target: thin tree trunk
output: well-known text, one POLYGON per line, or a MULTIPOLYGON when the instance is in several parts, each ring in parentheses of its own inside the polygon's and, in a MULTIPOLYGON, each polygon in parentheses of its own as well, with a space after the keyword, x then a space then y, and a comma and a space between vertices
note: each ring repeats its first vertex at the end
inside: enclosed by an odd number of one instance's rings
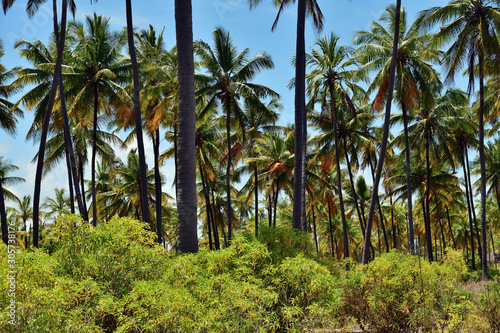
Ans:
MULTIPOLYGON (((334 256, 334 242, 332 221, 331 210, 331 205, 329 200, 328 202, 328 210, 329 226, 331 242, 331 252, 333 258, 334 256)), ((340 257, 338 252, 337 250, 337 254, 340 260, 340 257)), ((336 243, 335 246, 336 248, 336 243)))
POLYGON ((226 138, 228 147, 228 151, 226 173, 226 186, 227 206, 228 228, 228 240, 231 244, 232 234, 232 207, 231 203, 230 174, 231 165, 232 161, 232 157, 230 133, 230 115, 231 111, 229 98, 228 96, 225 102, 226 114, 226 138))
MULTIPOLYGON (((58 47, 53 79, 48 103, 43 122, 38 155, 34 189, 33 204, 33 243, 34 247, 38 247, 39 219, 39 211, 43 165, 45 155, 46 141, 51 116, 59 82, 59 72, 61 71, 63 51, 63 47, 58 47)), ((54 34, 58 35, 57 8, 57 0, 52 0, 53 8, 53 18, 54 34)))
MULTIPOLYGON (((472 259, 472 269, 474 270, 476 269, 475 265, 474 242, 474 234, 472 216, 471 211, 472 213, 471 202, 470 203, 469 189, 468 181, 469 181, 466 165, 466 155, 464 152, 463 161, 463 167, 465 184, 466 190, 466 194, 468 210, 469 222, 470 231, 470 235, 472 259)), ((464 148, 464 149, 466 153, 467 147, 464 148)))
MULTIPOLYGON (((82 158, 83 157, 79 156, 79 175, 77 179, 79 180, 79 185, 77 184, 74 186, 78 193, 81 190, 82 195, 84 195, 85 191, 84 180, 84 169, 83 165, 82 158)), ((83 197, 82 203, 85 211, 87 211, 87 207, 85 198, 83 197)))
POLYGON ((277 175, 277 182, 275 198, 274 203, 274 210, 273 223, 273 227, 276 227, 276 221, 277 211, 277 207, 279 192, 279 175, 277 175))
POLYGON ((196 159, 195 136, 196 125, 194 75, 194 65, 192 19, 192 4, 190 0, 175 0, 175 13, 176 35, 178 54, 178 69, 179 91, 177 154, 176 176, 177 184, 176 189, 178 214, 179 252, 198 252, 197 228, 197 206, 196 183, 196 159))
POLYGON ((347 224, 345 215, 345 211, 342 192, 341 179, 341 173, 339 157, 339 145, 337 133, 337 111, 333 84, 330 83, 330 88, 329 86, 330 94, 330 100, 332 119, 332 124, 334 133, 335 157, 336 161, 337 177, 337 185, 339 197, 339 203, 340 207, 343 230, 343 242, 344 258, 349 258, 349 251, 347 229, 347 224))
POLYGON ((364 216, 361 215, 359 207, 358 202, 357 196, 354 183, 352 174, 350 164, 347 148, 346 139, 347 138, 343 137, 343 143, 348 171, 351 186, 353 193, 354 200, 355 206, 357 213, 361 229, 363 233, 363 238, 364 236, 364 216))
POLYGON ((215 246, 217 250, 220 250, 220 240, 219 236, 217 223, 216 204, 213 187, 212 187, 211 191, 212 197, 212 208, 213 206, 212 215, 214 224, 213 228, 215 237, 215 246))
POLYGON ((319 254, 318 240, 317 235, 316 219, 315 216, 314 206, 312 206, 312 210, 313 226, 314 237, 316 250, 316 253, 319 254))
MULTIPOLYGON (((425 204, 425 208, 426 213, 424 213, 425 217, 425 224, 427 245, 432 248, 431 228, 430 223, 430 168, 429 145, 429 130, 427 127, 425 131, 425 135, 426 143, 425 141, 426 153, 426 185, 425 204)), ((429 251, 429 261, 432 262, 434 258, 433 257, 432 251, 429 251)))
POLYGON ((305 47, 305 24, 306 0, 298 0, 297 17, 296 51, 295 66, 295 150, 293 188, 294 193, 293 198, 293 226, 297 231, 302 229, 302 220, 305 210, 305 147, 304 140, 306 140, 304 131, 305 101, 305 74, 306 70, 305 47))
POLYGON ((392 233, 393 239, 393 246, 396 250, 397 248, 396 230, 396 228, 395 230, 394 219, 393 205, 392 196, 390 196, 391 214, 392 233))
POLYGON ((270 193, 268 196, 268 203, 269 201, 268 210, 268 224, 270 228, 272 225, 272 197, 270 193))
POLYGON ((484 88, 483 57, 482 50, 479 53, 479 77, 480 89, 479 126, 479 154, 481 174, 481 183, 480 187, 481 193, 481 227, 482 249, 483 249, 481 257, 482 273, 482 280, 489 280, 488 267, 486 252, 487 252, 486 223, 486 201, 487 197, 486 188, 486 169, 485 164, 484 141, 484 119, 483 115, 484 109, 484 88))
POLYGON ((450 208, 446 207, 447 213, 448 224, 450 232, 451 238, 452 238, 453 248, 455 250, 457 249, 455 239, 453 233, 449 211, 449 209, 450 208))
POLYGON ((67 147, 68 146, 65 146, 66 164, 68 176, 68 184, 70 200, 70 208, 71 214, 75 214, 75 210, 74 197, 72 179, 72 175, 70 163, 69 153, 67 147))
POLYGON ((201 166, 199 167, 201 180, 202 182, 203 190, 205 198, 206 211, 208 228, 209 246, 209 250, 213 250, 212 240, 211 225, 211 217, 210 210, 211 212, 210 205, 206 183, 203 170, 202 170, 201 166))
POLYGON ((414 254, 415 251, 414 246, 414 231, 412 207, 412 201, 411 178, 411 172, 410 151, 408 134, 407 113, 406 107, 403 102, 402 108, 404 128, 405 142, 406 171, 407 191, 408 218, 409 222, 409 239, 410 253, 414 254))
POLYGON ((96 161, 97 136, 97 128, 98 106, 98 88, 95 84, 93 93, 94 95, 93 125, 92 152, 91 169, 92 203, 92 212, 93 226, 96 227, 97 221, 97 211, 95 175, 96 161))
MULTIPOLYGON (((150 222, 150 218, 148 196, 148 191, 146 173, 146 167, 144 145, 142 126, 142 119, 140 111, 140 87, 138 65, 135 52, 133 28, 131 0, 126 0, 126 11, 127 29, 128 45, 133 75, 133 98, 134 104, 135 126, 140 169, 140 192, 142 211, 142 215, 143 221, 149 224, 150 222)), ((183 59, 183 54, 179 54, 179 59, 183 59)), ((183 98, 179 93, 179 99, 183 98)), ((179 61, 179 68, 181 65, 181 61, 179 61)), ((181 81, 181 77, 179 74, 179 81, 181 81)))
POLYGON ((397 54, 399 30, 400 28, 400 22, 401 0, 397 0, 395 24, 395 30, 389 79, 388 92, 384 124, 383 136, 380 151, 380 157, 378 162, 376 175, 373 188, 368 218, 366 227, 365 242, 363 250, 362 263, 364 264, 368 264, 370 256, 370 250, 369 246, 371 237, 371 232, 375 209, 375 202, 378 195, 378 189, 382 172, 388 140, 389 132, 391 107, 393 94, 396 62, 395 59, 397 54))
POLYGON ((259 235, 258 234, 258 214, 259 210, 258 205, 258 179, 257 166, 255 163, 254 168, 254 192, 255 200, 254 198, 255 204, 255 236, 259 235))
POLYGON ((160 172, 159 167, 159 157, 160 135, 159 127, 152 136, 153 140, 155 172, 155 188, 156 210, 156 227, 158 242, 160 245, 162 242, 162 188, 160 172))
POLYGON ((480 259, 480 261, 482 261, 482 257, 481 255, 482 251, 480 235, 477 221, 475 209, 474 204, 473 193, 472 184, 470 176, 470 171, 468 155, 468 150, 466 150, 466 154, 467 172, 468 178, 469 194, 470 198, 471 208, 473 219, 477 241, 478 247, 478 255, 480 259))

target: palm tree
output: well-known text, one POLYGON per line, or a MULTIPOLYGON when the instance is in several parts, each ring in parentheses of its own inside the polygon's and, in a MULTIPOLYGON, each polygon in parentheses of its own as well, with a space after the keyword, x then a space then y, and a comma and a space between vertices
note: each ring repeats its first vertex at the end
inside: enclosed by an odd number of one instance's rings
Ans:
MULTIPOLYGON (((428 108, 432 108, 433 100, 432 89, 439 89, 440 83, 438 74, 428 63, 439 63, 438 51, 429 47, 430 34, 422 35, 416 22, 407 29, 407 20, 406 11, 402 9, 400 15, 399 44, 395 58, 396 66, 395 98, 400 105, 403 115, 402 119, 404 127, 407 176, 407 186, 410 186, 410 149, 408 139, 408 125, 407 112, 412 110, 420 102, 428 108)), ((392 59, 392 48, 396 22, 396 9, 394 5, 390 5, 379 19, 386 24, 388 29, 376 22, 371 22, 370 31, 359 31, 355 33, 354 44, 361 45, 356 52, 356 62, 361 64, 359 71, 365 74, 374 70, 378 71, 367 90, 368 94, 377 91, 372 105, 375 110, 381 111, 387 101, 390 66, 392 59)), ((408 188, 408 211, 410 230, 410 252, 413 253, 413 220, 411 188, 408 188)))
POLYGON ((96 226, 97 220, 97 213, 95 179, 95 173, 97 146, 98 119, 99 111, 110 112, 121 107, 125 103, 122 96, 126 95, 119 83, 127 80, 128 76, 124 69, 126 65, 123 61, 120 52, 125 43, 125 31, 118 33, 110 31, 109 20, 95 14, 91 16, 85 18, 86 28, 80 23, 70 23, 70 33, 78 42, 72 52, 68 52, 68 63, 71 72, 64 76, 67 88, 67 98, 72 101, 68 111, 90 120, 84 122, 93 124, 92 137, 91 180, 92 191, 93 225, 96 226), (87 113, 91 106, 93 106, 93 113, 87 113))
MULTIPOLYGON (((322 31, 323 27, 323 15, 319 6, 316 0, 298 0, 297 15, 297 24, 295 66, 295 149, 294 170, 293 227, 297 230, 301 230, 306 221, 305 198, 306 149, 307 135, 307 121, 305 95, 306 91, 306 63, 305 40, 305 21, 306 15, 310 15, 313 20, 313 25, 318 33, 322 31)), ((279 8, 277 16, 271 29, 274 30, 277 26, 280 15, 285 8, 295 3, 295 0, 273 0, 274 5, 279 8)), ((249 4, 251 9, 256 7, 263 0, 249 0, 249 4)))
POLYGON ((372 191, 369 213, 366 225, 365 236, 365 240, 362 258, 362 264, 368 264, 370 255, 370 251, 369 247, 371 235, 371 231, 375 210, 375 203, 378 196, 378 189, 383 167, 389 134, 390 118, 390 113, 393 94, 396 65, 396 59, 398 47, 400 24, 401 4, 401 0, 397 0, 395 12, 394 33, 392 55, 390 63, 389 78, 387 89, 388 89, 384 122, 384 128, 381 146, 380 149, 380 157, 378 162, 377 169, 372 191))
POLYGON ((65 188, 60 189, 56 188, 54 190, 55 197, 47 197, 42 206, 42 207, 50 210, 46 214, 47 217, 53 218, 54 216, 59 217, 62 213, 70 211, 70 204, 69 202, 70 198, 66 197, 65 188))
POLYGON ((134 41, 131 0, 126 0, 126 9, 127 31, 128 46, 133 75, 133 96, 134 108, 135 128, 137 143, 137 149, 139 154, 140 176, 140 189, 139 187, 142 209, 142 217, 143 221, 149 224, 150 222, 150 215, 148 201, 147 171, 146 169, 144 145, 142 126, 142 119, 140 111, 140 87, 138 63, 135 50, 134 41))
MULTIPOLYGON (((17 69, 15 68, 9 71, 6 70, 5 66, 0 64, 0 127, 11 134, 15 134, 16 126, 16 116, 22 116, 22 111, 12 103, 7 100, 7 99, 15 90, 12 85, 7 85, 6 81, 13 77, 17 69)), ((2 179, 0 179, 0 211, 1 223, 2 239, 6 245, 8 242, 7 218, 6 216, 4 199, 2 179)), ((0 39, 0 59, 4 54, 2 42, 0 39)))
MULTIPOLYGON (((500 14, 500 10, 498 1, 470 0, 454 0, 442 7, 434 7, 419 13, 422 28, 429 28, 437 24, 445 24, 436 35, 438 43, 443 44, 448 41, 454 41, 444 55, 444 65, 447 72, 446 81, 452 82, 456 73, 467 63, 467 71, 469 75, 469 93, 473 90, 475 77, 479 77, 479 155, 481 170, 481 214, 482 248, 486 249, 486 176, 484 146, 484 93, 485 59, 491 57, 496 59, 500 54, 500 44, 495 29, 498 25, 497 18, 500 14)), ((486 254, 486 250, 482 254, 482 280, 489 280, 486 254)), ((497 61, 487 63, 492 63, 496 71, 497 61)))
MULTIPOLYGON (((318 40, 315 44, 319 49, 313 49, 311 54, 306 55, 307 64, 312 67, 311 73, 306 76, 308 84, 308 91, 312 101, 320 101, 323 110, 326 110, 327 103, 329 103, 333 130, 333 135, 336 167, 337 171, 337 186, 339 190, 339 198, 344 237, 344 258, 349 257, 349 252, 347 234, 347 226, 341 186, 341 176, 339 146, 338 121, 338 110, 340 104, 345 105, 347 110, 355 115, 356 113, 351 97, 354 94, 359 94, 363 90, 352 82, 353 72, 347 69, 349 56, 352 54, 352 50, 347 47, 337 45, 339 38, 332 33, 329 38, 325 37, 318 40)), ((357 203, 357 199, 355 196, 356 208, 359 210, 357 203)))
POLYGON ((19 202, 19 199, 11 192, 2 186, 9 185, 13 185, 26 181, 20 177, 16 177, 8 176, 8 173, 19 169, 18 167, 12 164, 2 156, 0 156, 0 214, 2 214, 1 228, 2 234, 2 239, 5 244, 8 245, 8 231, 6 211, 5 204, 5 200, 11 200, 19 202))
POLYGON ((196 168, 195 133, 196 125, 194 71, 193 35, 192 26, 192 5, 191 0, 175 0, 176 37, 178 54, 178 69, 179 91, 178 115, 177 162, 176 166, 177 184, 176 188, 178 223, 178 249, 182 252, 194 252, 198 251, 197 226, 196 168))
POLYGON ((274 68, 271 56, 264 52, 258 53, 248 60, 249 49, 238 52, 228 32, 219 27, 213 31, 214 43, 214 48, 203 42, 197 43, 197 53, 200 58, 200 64, 207 74, 197 74, 197 79, 200 83, 200 88, 197 93, 210 99, 206 108, 221 104, 226 114, 226 130, 227 148, 226 187, 228 211, 228 241, 232 239, 231 217, 230 174, 232 163, 232 149, 234 148, 231 144, 231 113, 233 113, 243 133, 245 129, 243 112, 237 100, 241 98, 257 105, 262 104, 261 99, 268 97, 278 97, 277 93, 267 87, 250 82, 261 70, 274 68))

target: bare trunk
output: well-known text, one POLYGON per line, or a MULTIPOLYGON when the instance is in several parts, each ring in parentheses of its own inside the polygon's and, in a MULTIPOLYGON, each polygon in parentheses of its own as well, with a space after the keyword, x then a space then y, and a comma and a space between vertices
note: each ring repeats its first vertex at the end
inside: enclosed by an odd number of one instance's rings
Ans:
POLYGON ((230 105, 230 101, 229 97, 225 100, 226 116, 226 138, 228 147, 228 151, 226 173, 226 192, 227 208, 228 230, 228 240, 231 244, 232 234, 232 208, 231 201, 230 176, 230 172, 232 160, 231 142, 230 135, 230 116, 231 110, 230 105))
POLYGON ((476 269, 475 264, 475 258, 474 249, 475 251, 474 242, 474 234, 472 216, 472 211, 469 192, 469 184, 468 186, 469 179, 466 166, 465 153, 467 149, 465 146, 464 151, 465 149, 463 160, 463 164, 464 178, 465 182, 467 203, 469 220, 471 249, 472 255, 472 269, 474 270, 476 269))
MULTIPOLYGON (((425 144, 426 150, 426 184, 425 205, 425 209, 426 213, 424 213, 427 245, 431 250, 432 246, 431 229, 430 222, 430 170, 429 147, 429 130, 426 125, 426 130, 425 136, 426 140, 425 144)), ((428 251, 428 258, 431 263, 434 260, 432 251, 428 251)))
POLYGON ((378 195, 378 190, 384 162, 389 133, 390 119, 390 114, 394 87, 395 67, 396 63, 395 59, 397 54, 399 30, 400 26, 400 22, 401 0, 397 0, 396 11, 394 40, 393 45, 391 65, 390 70, 388 92, 384 122, 384 126, 382 142, 380 149, 380 157, 378 162, 376 175, 373 188, 368 218, 366 227, 365 242, 363 250, 362 263, 364 264, 368 264, 370 255, 370 250, 369 246, 371 237, 371 232, 375 209, 375 202, 378 195))
POLYGON ((305 145, 306 138, 304 131, 305 127, 303 123, 305 116, 305 74, 306 70, 305 47, 305 24, 306 0, 298 0, 297 19, 296 49, 295 68, 295 79, 295 144, 294 175, 293 182, 293 226, 297 231, 302 230, 302 219, 305 213, 305 145))
POLYGON ((413 224, 412 201, 411 178, 411 172, 410 151, 408 134, 407 113, 406 107, 405 107, 404 102, 402 106, 404 128, 405 142, 405 147, 406 169, 407 191, 408 218, 409 222, 409 239, 410 253, 413 254, 415 253, 414 242, 414 228, 413 224))
MULTIPOLYGON (((6 213, 4 197, 3 193, 2 178, 1 176, 0 179, 0 213, 1 223, 2 241, 6 244, 4 245, 8 245, 8 229, 6 213)), ((27 242, 25 245, 26 249, 27 247, 27 242)))
POLYGON ((453 248, 455 250, 457 249, 456 246, 455 238, 454 237, 452 228, 451 223, 450 215, 449 213, 449 209, 450 208, 446 207, 447 213, 448 225, 451 237, 452 238, 453 248))
POLYGON ((154 157, 155 171, 155 184, 156 216, 156 224, 157 240, 160 245, 162 242, 162 188, 160 172, 159 167, 159 157, 160 135, 159 127, 152 136, 153 140, 154 157))
POLYGON ((484 92, 483 53, 479 51, 479 66, 480 96, 479 119, 479 151, 481 175, 481 183, 480 187, 481 193, 481 230, 482 248, 483 250, 481 254, 482 280, 489 280, 488 266, 486 254, 487 250, 486 225, 487 227, 486 218, 486 202, 487 198, 486 187, 486 169, 485 164, 484 141, 484 119, 483 115, 484 109, 484 92))
POLYGON ((176 170, 176 189, 177 201, 179 242, 178 249, 182 252, 198 252, 197 226, 197 206, 196 183, 196 159, 195 136, 196 125, 194 75, 193 35, 192 28, 192 5, 190 0, 175 0, 175 13, 176 35, 178 54, 178 69, 179 91, 177 151, 176 170))
POLYGON ((92 197, 92 214, 93 226, 96 227, 97 221, 97 213, 96 190, 95 177, 96 159, 97 137, 97 128, 98 106, 98 90, 96 84, 93 91, 94 95, 93 130, 92 152, 91 169, 91 175, 92 197))
MULTIPOLYGON (((146 167, 144 145, 142 126, 142 119, 140 111, 140 87, 138 65, 135 51, 133 29, 131 0, 126 0, 126 13, 127 27, 128 45, 133 75, 133 96, 134 106, 135 126, 140 169, 140 192, 143 222, 150 223, 150 218, 148 196, 148 191, 146 173, 146 167)), ((179 60, 183 56, 179 54, 179 60)))
POLYGON ((257 166, 255 163, 254 168, 254 193, 255 199, 254 197, 255 207, 255 211, 254 215, 255 219, 255 236, 259 235, 258 234, 258 216, 259 212, 258 203, 258 179, 257 166))
POLYGON ((316 220, 315 215, 314 207, 313 205, 312 210, 313 228, 315 244, 316 252, 318 255, 319 253, 318 241, 317 234, 316 220))

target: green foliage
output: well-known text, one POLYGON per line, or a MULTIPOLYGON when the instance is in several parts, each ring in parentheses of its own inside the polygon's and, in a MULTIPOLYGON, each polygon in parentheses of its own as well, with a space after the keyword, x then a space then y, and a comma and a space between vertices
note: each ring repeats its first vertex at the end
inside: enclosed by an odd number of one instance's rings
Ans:
POLYGON ((10 286, 6 278, 9 271, 7 248, 1 243, 0 249, 3 253, 0 269, 0 332, 292 332, 361 328, 376 332, 406 331, 487 332, 500 329, 500 281, 488 283, 463 282, 468 273, 461 254, 452 250, 440 263, 429 263, 419 257, 393 251, 378 257, 367 266, 359 266, 351 262, 338 262, 330 257, 318 258, 302 251, 310 245, 292 230, 264 228, 259 240, 248 234, 236 233, 231 246, 219 251, 203 250, 195 254, 169 255, 155 243, 155 235, 145 229, 144 223, 124 218, 114 218, 108 223, 92 228, 75 216, 64 216, 59 219, 51 234, 50 249, 30 251, 20 250, 16 253, 16 316, 14 325, 9 324, 10 286))
POLYGON ((300 253, 311 251, 312 247, 309 239, 295 230, 296 229, 263 226, 259 231, 258 240, 263 243, 266 244, 270 252, 271 258, 273 263, 278 264, 282 262, 285 258, 297 256, 300 253))

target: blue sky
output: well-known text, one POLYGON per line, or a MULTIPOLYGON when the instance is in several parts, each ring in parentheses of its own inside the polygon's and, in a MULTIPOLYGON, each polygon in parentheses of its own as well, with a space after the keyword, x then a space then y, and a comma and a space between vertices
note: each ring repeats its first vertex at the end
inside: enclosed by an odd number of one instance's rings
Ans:
MULTIPOLYGON (((230 31, 231 37, 240 49, 249 48, 253 54, 261 50, 268 52, 273 57, 275 69, 263 72, 256 77, 255 82, 267 85, 282 95, 284 109, 279 122, 283 124, 293 123, 293 92, 286 88, 288 82, 294 75, 291 59, 295 52, 296 12, 294 5, 284 12, 275 31, 271 33, 271 27, 276 15, 276 9, 271 4, 271 0, 264 0, 259 7, 250 11, 246 0, 193 0, 193 19, 194 39, 200 39, 211 43, 211 34, 215 26, 221 26, 230 31)), ((52 29, 52 10, 50 1, 42 6, 32 19, 28 18, 24 8, 26 1, 16 3, 6 15, 0 18, 0 37, 3 41, 5 54, 1 61, 8 69, 17 66, 30 66, 20 58, 13 45, 19 37, 30 41, 36 39, 47 42, 52 29)), ((378 19, 385 8, 396 1, 376 0, 317 0, 325 16, 325 25, 322 34, 333 32, 340 36, 342 44, 351 44, 353 33, 357 30, 367 29, 370 22, 378 19)), ((15 175, 26 178, 26 183, 10 189, 19 196, 33 194, 33 187, 35 164, 29 163, 38 149, 38 143, 26 142, 24 138, 33 119, 33 114, 27 110, 24 119, 20 120, 16 138, 0 132, 0 156, 4 156, 21 169, 15 175)), ((145 30, 150 23, 158 31, 165 27, 164 35, 167 48, 171 48, 175 43, 174 0, 154 1, 132 1, 134 26, 145 30)), ((91 15, 95 12, 110 18, 112 28, 118 30, 125 26, 125 1, 102 0, 92 4, 88 1, 77 1, 76 20, 81 20, 87 15, 91 15)), ((53 194, 53 187, 67 187, 67 176, 62 165, 47 175, 42 184, 42 199, 53 194)), ((403 0, 403 6, 408 12, 409 19, 413 20, 419 11, 434 6, 441 6, 449 2, 442 0, 403 0)), ((173 180, 173 162, 169 162, 162 168, 168 183, 163 189, 173 195, 173 190, 170 185, 173 180)), ((315 40, 321 36, 314 33, 308 21, 306 36, 306 51, 310 51, 315 40)), ((149 166, 153 167, 152 148, 149 144, 146 151, 149 166)), ((124 161, 127 151, 123 151, 118 154, 124 161)), ((15 101, 21 95, 16 95, 11 99, 15 101)), ((161 149, 167 148, 164 141, 161 149)), ((87 171, 87 178, 91 177, 87 171)))

